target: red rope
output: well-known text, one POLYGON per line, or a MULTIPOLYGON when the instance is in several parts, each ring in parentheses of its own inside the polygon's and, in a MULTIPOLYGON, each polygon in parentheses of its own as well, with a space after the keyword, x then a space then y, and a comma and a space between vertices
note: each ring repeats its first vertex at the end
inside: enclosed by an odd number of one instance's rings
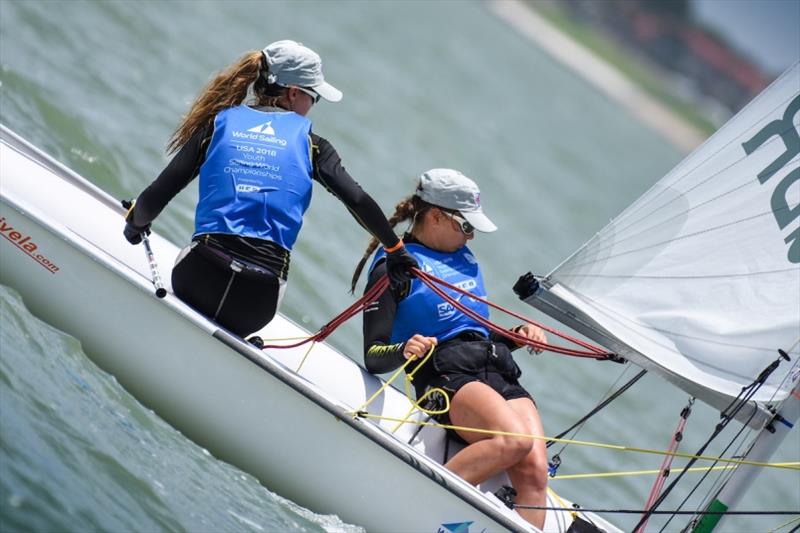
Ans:
MULTIPOLYGON (((444 300, 491 331, 508 338, 520 346, 528 346, 540 351, 544 350, 570 356, 601 359, 607 359, 613 354, 574 337, 520 315, 420 270, 415 268, 411 271, 423 283, 444 300), (440 285, 474 299, 527 323, 534 325, 567 341, 586 349, 579 350, 553 344, 534 341, 520 334, 498 326, 472 309, 468 308, 453 298, 437 285, 440 285)), ((321 328, 317 333, 301 341, 285 345, 265 345, 262 349, 271 349, 294 348, 310 342, 322 342, 342 324, 365 309, 370 304, 377 300, 389 286, 388 277, 384 274, 363 296, 321 328)))
POLYGON ((643 522, 633 533, 644 533, 649 517, 646 513, 651 510, 656 499, 661 493, 673 461, 674 457, 674 453, 677 449, 682 439, 683 433, 688 417, 691 412, 691 406, 694 401, 690 401, 689 405, 682 411, 678 425, 673 435, 667 451, 662 462, 659 472, 650 493, 644 508, 645 513, 642 518, 643 522))
POLYGON ((335 317, 328 323, 321 327, 319 331, 313 335, 296 343, 285 345, 265 345, 261 349, 271 349, 292 348, 297 347, 310 342, 321 342, 331 334, 342 324, 365 309, 370 304, 377 300, 387 288, 389 284, 388 277, 385 275, 359 299, 341 313, 335 317))
POLYGON ((612 354, 598 347, 525 317, 498 305, 418 269, 413 269, 413 273, 424 283, 447 302, 463 313, 469 316, 492 331, 508 338, 520 345, 530 346, 538 350, 545 350, 566 355, 599 359, 608 359, 612 354), (483 303, 527 323, 534 325, 567 341, 585 348, 587 350, 577 350, 553 344, 537 342, 515 332, 500 327, 495 324, 475 311, 468 308, 453 298, 435 284, 440 285, 483 303))

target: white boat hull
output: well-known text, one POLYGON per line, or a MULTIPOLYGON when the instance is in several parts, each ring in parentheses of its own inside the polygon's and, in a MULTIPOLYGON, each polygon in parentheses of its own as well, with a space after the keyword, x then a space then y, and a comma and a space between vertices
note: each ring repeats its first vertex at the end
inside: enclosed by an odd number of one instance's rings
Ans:
MULTIPOLYGON (((431 457, 441 459, 445 442, 442 430, 427 427, 415 436, 417 427, 409 423, 392 435, 393 422, 376 423, 350 415, 382 384, 348 358, 321 344, 315 347, 299 374, 295 372, 307 347, 263 353, 205 319, 170 293, 162 300, 156 299, 142 248, 129 245, 122 237, 123 211, 115 200, 3 128, 0 158, 0 282, 19 291, 33 313, 81 341, 85 351, 101 368, 113 374, 124 387, 181 432, 219 457, 254 475, 271 489, 319 513, 331 513, 371 530, 444 531, 443 524, 470 523, 471 531, 534 530, 496 499, 450 473, 431 457)), ((368 409, 372 413, 402 418, 411 406, 403 394, 390 388, 368 409)), ((150 240, 164 279, 169 285, 170 269, 179 249, 155 233, 150 240)), ((307 333, 280 315, 260 333, 264 338, 307 337, 307 333)), ((546 530, 564 531, 571 520, 569 513, 549 512, 546 530)), ((483 485, 489 491, 503 482, 500 478, 483 485)), ((616 529, 595 516, 591 518, 609 531, 616 529)))

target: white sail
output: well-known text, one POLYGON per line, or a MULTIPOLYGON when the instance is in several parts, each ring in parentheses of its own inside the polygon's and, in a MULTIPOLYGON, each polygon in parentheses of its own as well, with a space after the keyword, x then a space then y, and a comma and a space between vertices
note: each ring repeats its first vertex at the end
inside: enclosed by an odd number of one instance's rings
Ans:
MULTIPOLYGON (((793 363, 800 354, 796 345, 800 335, 800 109, 800 64, 796 64, 687 158, 551 274, 545 283, 551 300, 557 300, 574 315, 589 317, 593 327, 614 338, 612 345, 630 348, 625 354, 647 368, 657 372, 717 407, 738 394, 778 355, 778 348, 791 352, 793 363)), ((779 401, 787 396, 793 385, 785 379, 791 365, 783 363, 752 400, 760 402, 779 401)))

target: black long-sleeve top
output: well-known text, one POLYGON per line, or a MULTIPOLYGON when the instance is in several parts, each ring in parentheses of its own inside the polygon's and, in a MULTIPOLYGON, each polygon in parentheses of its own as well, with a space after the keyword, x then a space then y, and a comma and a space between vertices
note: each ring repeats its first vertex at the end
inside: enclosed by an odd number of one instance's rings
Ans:
MULTIPOLYGON (((400 290, 392 291, 388 288, 377 300, 363 311, 363 330, 365 367, 370 373, 381 374, 393 371, 403 365, 406 361, 403 352, 405 340, 394 344, 390 343, 391 335, 398 304, 409 290, 400 290)), ((365 292, 369 290, 386 272, 385 260, 381 260, 372 270, 369 274, 365 292)), ((494 342, 503 342, 511 351, 520 347, 506 337, 492 332, 489 339, 494 342)), ((406 244, 414 243, 422 244, 408 233, 402 238, 406 244)))
MULTIPOLYGON (((393 247, 399 241, 379 206, 346 171, 336 150, 329 141, 311 132, 313 177, 344 204, 358 223, 379 240, 386 247, 393 247)), ((213 127, 197 132, 186 142, 159 175, 138 197, 131 222, 134 226, 145 227, 152 222, 178 193, 197 177, 201 166, 205 160, 207 148, 213 133, 213 127)), ((215 234, 212 244, 225 248, 235 256, 251 261, 271 269, 285 280, 288 269, 289 252, 276 244, 257 239, 215 234)), ((284 111, 273 108, 259 108, 265 111, 284 111)))

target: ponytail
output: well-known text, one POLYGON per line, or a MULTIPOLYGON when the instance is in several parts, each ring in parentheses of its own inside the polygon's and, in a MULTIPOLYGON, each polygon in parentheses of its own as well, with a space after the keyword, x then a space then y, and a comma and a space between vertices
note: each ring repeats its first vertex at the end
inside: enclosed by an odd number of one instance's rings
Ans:
MULTIPOLYGON (((418 215, 431 206, 414 195, 403 199, 395 207, 395 213, 387 220, 393 229, 398 223, 409 220, 414 221, 418 215)), ((351 294, 355 291, 356 284, 367 261, 379 245, 379 241, 373 237, 370 241, 363 256, 357 265, 351 280, 351 294)))
POLYGON ((247 97, 249 87, 255 83, 254 90, 260 105, 267 95, 276 98, 286 89, 275 84, 257 83, 265 78, 261 77, 262 68, 266 73, 266 63, 262 51, 251 51, 240 57, 235 63, 219 74, 206 86, 192 105, 188 113, 183 119, 169 140, 166 152, 171 153, 178 150, 197 132, 211 126, 216 115, 223 110, 240 105, 247 97))

